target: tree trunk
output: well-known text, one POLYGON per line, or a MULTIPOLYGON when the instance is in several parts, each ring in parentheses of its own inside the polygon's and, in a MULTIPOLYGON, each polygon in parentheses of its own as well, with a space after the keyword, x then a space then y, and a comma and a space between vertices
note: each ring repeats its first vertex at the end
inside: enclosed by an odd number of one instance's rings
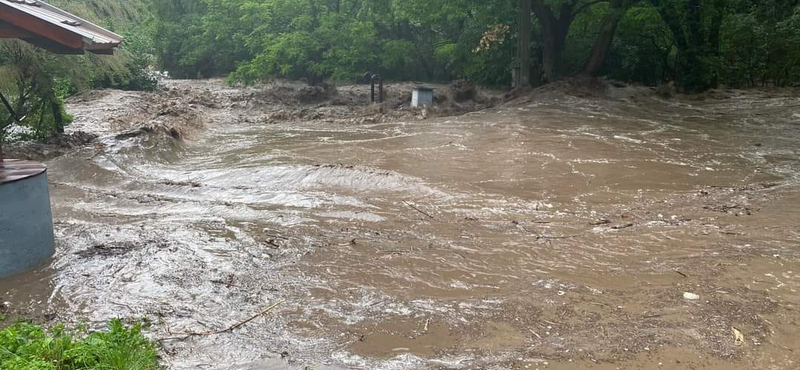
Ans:
POLYGON ((627 10, 629 5, 627 1, 619 0, 612 0, 608 11, 603 20, 602 27, 594 44, 591 55, 584 68, 583 74, 591 76, 595 76, 599 73, 603 66, 611 49, 618 25, 627 10))
POLYGON ((558 19, 554 14, 552 10, 545 4, 543 0, 532 0, 532 10, 536 15, 542 30, 542 34, 544 46, 543 51, 543 63, 544 77, 547 82, 553 82, 557 80, 559 75, 558 64, 566 43, 566 39, 572 22, 575 16, 573 7, 577 4, 577 1, 562 4, 558 19))
POLYGON ((545 41, 544 56, 544 61, 545 79, 549 82, 554 82, 558 80, 562 71, 558 67, 560 63, 561 57, 566 45, 566 40, 572 20, 571 17, 567 19, 557 19, 549 32, 544 32, 545 41))
POLYGON ((543 35, 544 39, 543 58, 543 64, 544 78, 546 82, 554 82, 557 78, 557 73, 556 66, 559 52, 558 51, 556 45, 555 37, 550 30, 544 29, 543 35))
POLYGON ((519 0, 520 17, 519 26, 519 41, 518 50, 520 70, 515 86, 526 88, 531 86, 531 54, 530 50, 532 27, 531 10, 531 0, 519 0))

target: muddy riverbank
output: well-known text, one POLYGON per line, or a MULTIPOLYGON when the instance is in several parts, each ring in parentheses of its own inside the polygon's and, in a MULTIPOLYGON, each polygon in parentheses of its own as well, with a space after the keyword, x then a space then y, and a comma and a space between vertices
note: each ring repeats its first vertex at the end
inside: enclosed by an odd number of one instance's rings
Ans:
POLYGON ((384 101, 378 104, 370 103, 370 85, 358 85, 310 87, 297 82, 279 81, 250 88, 226 86, 222 79, 200 81, 164 80, 157 91, 152 93, 114 91, 110 90, 89 91, 68 99, 67 104, 75 120, 66 133, 42 142, 19 142, 7 144, 6 150, 9 157, 41 161, 53 159, 95 142, 98 137, 113 134, 129 137, 147 134, 167 134, 178 140, 190 139, 203 130, 206 123, 215 119, 225 121, 239 120, 252 123, 273 124, 299 121, 346 124, 383 123, 401 120, 420 120, 437 117, 456 116, 492 107, 508 99, 501 91, 480 89, 464 81, 457 81, 449 85, 433 84, 437 92, 436 105, 425 109, 410 108, 412 89, 419 84, 409 82, 388 84, 385 88, 384 101), (215 115, 205 117, 210 111, 215 115))
MULTIPOLYGON (((150 320, 150 335, 162 343, 164 362, 173 369, 300 368, 438 369, 707 368, 795 369, 798 365, 800 241, 800 105, 795 91, 720 91, 702 98, 663 99, 639 87, 610 87, 608 91, 554 86, 478 112, 449 117, 451 108, 424 112, 347 103, 348 99, 367 99, 363 86, 315 104, 305 100, 315 92, 230 88, 218 81, 172 81, 167 90, 154 95, 106 91, 71 100, 66 109, 77 118, 70 130, 96 133, 100 138, 92 145, 48 162, 59 250, 50 267, 0 283, 9 310, 31 310, 58 322, 87 319, 96 326, 113 317, 150 320), (187 335, 223 331, 274 305, 274 309, 231 331, 212 335, 187 335)), ((461 108, 460 112, 489 107, 488 101, 461 108)))

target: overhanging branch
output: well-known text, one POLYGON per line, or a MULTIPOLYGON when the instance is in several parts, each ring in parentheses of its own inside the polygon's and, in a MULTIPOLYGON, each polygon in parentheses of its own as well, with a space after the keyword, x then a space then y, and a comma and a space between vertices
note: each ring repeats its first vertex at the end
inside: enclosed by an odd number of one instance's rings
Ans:
POLYGON ((10 103, 2 93, 0 93, 0 99, 10 114, 13 119, 16 120, 16 114, 10 103))

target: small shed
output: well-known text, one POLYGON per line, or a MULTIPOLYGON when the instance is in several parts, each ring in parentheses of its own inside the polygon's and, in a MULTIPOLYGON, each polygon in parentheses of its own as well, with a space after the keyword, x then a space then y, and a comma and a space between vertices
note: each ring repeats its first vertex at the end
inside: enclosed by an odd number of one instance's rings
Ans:
POLYGON ((35 0, 0 0, 0 38, 9 38, 20 39, 57 54, 82 54, 87 51, 97 54, 113 54, 115 48, 119 46, 122 41, 122 37, 87 21, 41 1, 35 0))
POLYGON ((431 87, 419 86, 414 89, 412 95, 412 107, 416 108, 423 107, 431 106, 433 103, 434 93, 434 89, 431 87))

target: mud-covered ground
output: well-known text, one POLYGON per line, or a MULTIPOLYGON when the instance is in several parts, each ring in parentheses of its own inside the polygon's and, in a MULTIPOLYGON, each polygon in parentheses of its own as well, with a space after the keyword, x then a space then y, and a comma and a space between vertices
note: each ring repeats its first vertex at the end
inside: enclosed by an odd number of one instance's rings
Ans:
MULTIPOLYGON (((354 123, 358 124, 388 122, 400 120, 418 120, 446 116, 455 116, 492 107, 510 98, 496 90, 482 90, 465 81, 456 81, 449 85, 434 84, 394 83, 385 85, 384 100, 379 104, 372 104, 370 85, 358 85, 309 87, 295 82, 279 81, 250 88, 230 88, 220 79, 198 81, 163 81, 156 93, 126 92, 105 90, 88 92, 68 99, 69 113, 76 116, 67 133, 42 142, 12 142, 5 148, 8 157, 43 161, 58 157, 93 142, 100 136, 114 134, 128 137, 155 132, 166 133, 177 139, 190 139, 204 128, 210 117, 200 117, 212 110, 223 121, 239 120, 250 123, 274 124, 284 122, 354 123), (412 109, 410 105, 414 86, 424 86, 436 88, 436 106, 425 109, 412 109)), ((374 97, 379 98, 377 88, 374 97)))
POLYGON ((382 106, 368 105, 367 86, 341 87, 337 94, 282 84, 243 89, 212 81, 166 81, 166 90, 152 94, 101 91, 70 100, 67 108, 77 119, 70 129, 100 136, 95 142, 48 162, 59 251, 50 265, 30 274, 0 281, 6 311, 38 315, 45 320, 100 324, 113 317, 150 321, 149 334, 161 343, 164 363, 173 369, 350 368, 377 369, 796 369, 799 365, 800 212, 800 102, 797 91, 716 91, 703 96, 662 98, 646 88, 563 84, 546 87, 504 102, 490 94, 460 102, 440 99, 438 108, 423 111, 406 108, 411 85, 390 86, 388 102, 382 106))

